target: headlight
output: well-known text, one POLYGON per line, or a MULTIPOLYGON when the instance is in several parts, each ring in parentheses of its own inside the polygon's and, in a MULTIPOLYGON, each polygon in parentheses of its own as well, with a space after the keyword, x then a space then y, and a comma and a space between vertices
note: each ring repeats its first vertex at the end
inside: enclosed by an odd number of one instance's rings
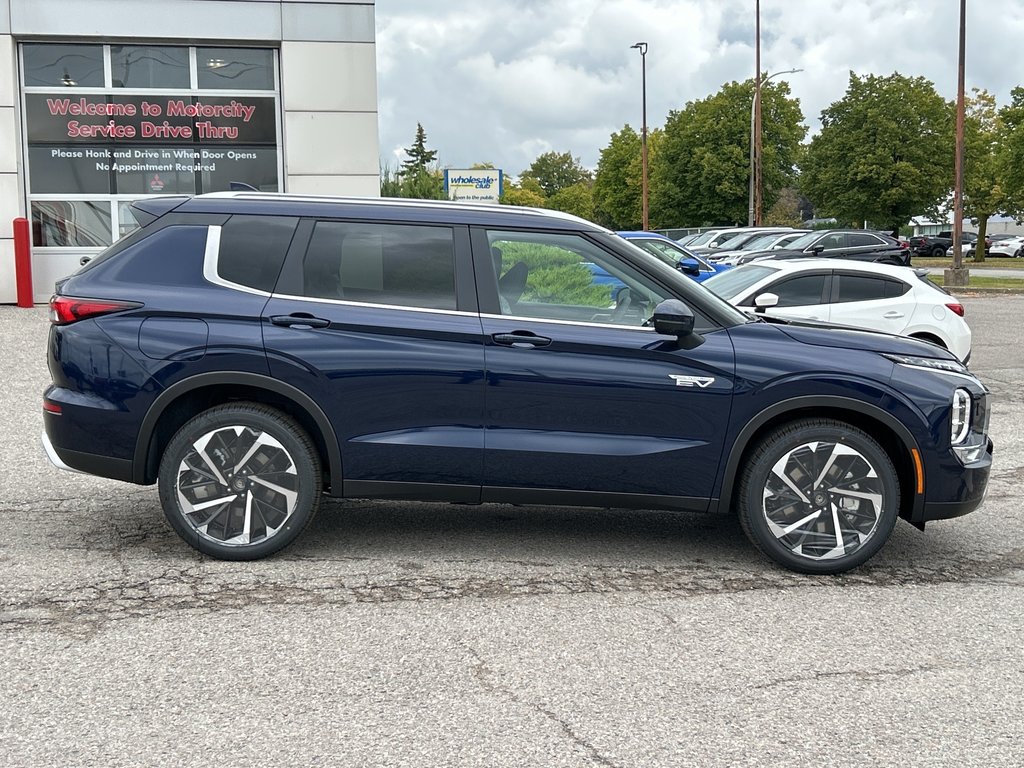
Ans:
POLYGON ((884 357, 897 364, 908 367, 925 369, 931 371, 972 376, 967 368, 961 361, 892 354, 883 354, 884 357))
POLYGON ((952 450, 962 463, 966 465, 980 460, 986 452, 987 446, 986 434, 988 422, 987 398, 982 397, 975 401, 970 392, 959 387, 953 394, 950 413, 950 437, 952 450))
POLYGON ((956 446, 963 443, 969 435, 971 427, 971 407, 972 401, 970 393, 964 389, 958 389, 954 392, 951 410, 951 445, 956 446))

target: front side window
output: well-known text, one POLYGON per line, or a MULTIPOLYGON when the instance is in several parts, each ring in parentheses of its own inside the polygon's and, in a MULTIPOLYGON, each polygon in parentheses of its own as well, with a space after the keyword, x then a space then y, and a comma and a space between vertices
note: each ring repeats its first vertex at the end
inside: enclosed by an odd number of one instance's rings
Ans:
POLYGON ((456 310, 454 236, 451 228, 416 225, 320 221, 315 226, 303 264, 303 296, 397 306, 449 310, 456 310))
POLYGON ((487 235, 502 314, 536 318, 637 326, 641 326, 651 317, 654 306, 670 296, 624 262, 579 235, 566 234, 489 231, 487 235))
POLYGON ((826 278, 826 274, 815 274, 811 275, 804 275, 783 280, 773 286, 768 288, 767 292, 774 293, 780 297, 777 307, 788 307, 814 305, 821 304, 826 278))
POLYGON ((841 233, 834 233, 825 236, 814 245, 820 245, 826 250, 838 249, 844 247, 846 243, 846 236, 841 233))

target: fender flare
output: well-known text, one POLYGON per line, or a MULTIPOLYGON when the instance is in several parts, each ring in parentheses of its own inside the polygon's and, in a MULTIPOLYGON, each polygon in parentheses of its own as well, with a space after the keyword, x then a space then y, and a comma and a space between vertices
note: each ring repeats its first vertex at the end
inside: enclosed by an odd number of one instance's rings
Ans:
MULTIPOLYGON (((882 408, 862 401, 838 396, 822 395, 811 395, 791 398, 774 403, 754 416, 737 435, 725 464, 720 492, 711 507, 720 511, 728 511, 728 501, 732 497, 741 458, 756 432, 768 422, 786 413, 809 408, 832 408, 851 411, 868 416, 882 423, 898 437, 909 453, 913 449, 919 450, 918 442, 904 424, 882 408)), ((913 496, 913 515, 923 509, 924 493, 913 496)))
POLYGON ((210 372, 193 376, 177 382, 166 389, 154 400, 141 425, 136 442, 132 467, 133 482, 144 483, 149 448, 156 425, 168 406, 184 394, 204 387, 224 385, 243 385, 267 390, 289 399, 308 414, 319 429, 326 448, 333 492, 340 495, 343 477, 341 455, 335 430, 324 412, 314 400, 297 388, 265 375, 248 372, 210 372))

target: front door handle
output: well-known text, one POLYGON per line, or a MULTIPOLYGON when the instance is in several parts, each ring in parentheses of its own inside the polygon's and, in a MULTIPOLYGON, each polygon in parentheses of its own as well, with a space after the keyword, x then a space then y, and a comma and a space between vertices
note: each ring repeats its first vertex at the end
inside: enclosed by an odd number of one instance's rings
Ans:
POLYGON ((511 333, 499 333, 491 335, 494 342, 501 345, 519 348, 530 348, 547 346, 551 344, 552 339, 544 337, 525 331, 518 331, 511 333))
POLYGON ((293 313, 289 315, 270 316, 270 320, 273 325, 284 327, 290 327, 302 329, 317 328, 324 328, 329 326, 331 321, 327 319, 316 317, 307 313, 293 313))

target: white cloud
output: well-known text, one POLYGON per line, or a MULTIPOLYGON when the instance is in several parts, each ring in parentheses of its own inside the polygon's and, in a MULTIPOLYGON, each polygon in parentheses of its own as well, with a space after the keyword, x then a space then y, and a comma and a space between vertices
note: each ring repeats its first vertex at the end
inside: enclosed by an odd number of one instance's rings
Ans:
MULTIPOLYGON (((438 0, 376 0, 381 152, 410 145, 419 121, 443 164, 458 167, 488 160, 516 175, 543 151, 569 151, 593 168, 610 135, 627 123, 638 129, 641 119, 640 55, 629 47, 639 40, 648 41, 647 70, 648 122, 651 128, 662 125, 669 111, 716 92, 724 82, 749 79, 753 73, 753 0, 438 0)), ((784 76, 814 132, 821 111, 845 93, 849 73, 887 75, 895 71, 931 79, 945 98, 955 98, 958 4, 949 0, 762 0, 762 71, 802 68, 802 73, 784 76)), ((990 0, 968 4, 967 85, 988 88, 1005 104, 1011 88, 1021 83, 1016 65, 1018 42, 1024 38, 1024 4, 1017 0, 990 0)))

